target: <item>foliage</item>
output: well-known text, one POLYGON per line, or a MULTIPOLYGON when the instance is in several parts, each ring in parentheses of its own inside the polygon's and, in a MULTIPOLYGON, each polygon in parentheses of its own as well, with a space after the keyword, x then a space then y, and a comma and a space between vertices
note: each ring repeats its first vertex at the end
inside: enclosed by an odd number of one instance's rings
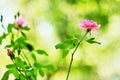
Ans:
POLYGON ((62 49, 63 51, 62 57, 65 58, 68 54, 70 50, 75 48, 78 43, 78 39, 74 37, 71 37, 67 39, 62 42, 63 43, 59 43, 54 47, 57 49, 62 49))
MULTIPOLYGON (((43 77, 44 77, 45 73, 46 72, 42 69, 47 69, 53 72, 57 71, 56 70, 53 65, 49 64, 47 65, 46 63, 45 65, 40 63, 40 61, 39 63, 36 57, 36 53, 40 55, 43 55, 48 56, 48 53, 45 51, 40 49, 36 49, 32 44, 27 42, 28 39, 27 38, 28 36, 26 35, 26 31, 28 31, 31 29, 27 26, 23 26, 21 22, 21 24, 19 24, 16 22, 17 23, 9 24, 8 23, 7 29, 7 33, 2 33, 4 34, 0 36, 0 44, 2 44, 3 40, 6 40, 4 39, 9 38, 10 42, 11 43, 6 44, 5 49, 8 49, 8 55, 12 61, 14 63, 6 65, 7 70, 4 74, 1 80, 7 80, 9 79, 9 75, 12 74, 14 75, 15 80, 36 80, 37 78, 37 73, 41 74, 39 75, 43 77), (25 55, 30 54, 31 54, 31 58, 33 58, 34 62, 30 62, 29 58, 25 55), (17 31, 15 34, 14 30, 18 30, 17 31)), ((20 17, 20 13, 18 12, 15 16, 15 20, 20 17)), ((1 18, 1 22, 2 24, 3 17, 2 15, 1 18)))

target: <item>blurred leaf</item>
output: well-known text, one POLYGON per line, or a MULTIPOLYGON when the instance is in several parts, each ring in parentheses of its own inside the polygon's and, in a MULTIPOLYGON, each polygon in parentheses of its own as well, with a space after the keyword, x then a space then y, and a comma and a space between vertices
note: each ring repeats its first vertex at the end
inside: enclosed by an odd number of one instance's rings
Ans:
POLYGON ((15 63, 17 66, 18 67, 25 71, 26 71, 26 68, 25 63, 20 59, 22 58, 16 57, 15 59, 15 63))
POLYGON ((33 72, 32 72, 34 79, 34 80, 38 80, 36 79, 37 75, 37 69, 35 68, 33 68, 33 72))
POLYGON ((5 48, 9 48, 13 46, 11 45, 6 45, 5 48))
POLYGON ((19 17, 20 16, 20 12, 18 11, 16 15, 19 17))
POLYGON ((0 21, 3 22, 3 16, 1 15, 0 21))
POLYGON ((45 68, 47 68, 47 69, 52 71, 55 72, 56 70, 53 65, 46 65, 45 68))
POLYGON ((8 29, 8 33, 12 32, 12 28, 16 25, 14 24, 8 24, 8 28, 6 29, 8 29))
POLYGON ((26 43, 26 47, 27 47, 29 51, 33 51, 34 49, 32 45, 28 43, 26 43))
POLYGON ((34 61, 36 61, 37 60, 35 54, 33 53, 31 53, 31 55, 34 61))
POLYGON ((11 41, 11 45, 14 45, 14 42, 12 38, 11 41))
POLYGON ((68 48, 71 49, 75 48, 75 47, 78 42, 79 41, 75 38, 69 38, 65 40, 63 41, 65 42, 57 44, 55 47, 57 49, 64 49, 68 48))
POLYGON ((3 38, 1 36, 0 38, 0 44, 2 44, 2 42, 3 38))
POLYGON ((11 39, 14 40, 14 34, 12 32, 11 39))
POLYGON ((30 28, 26 26, 21 28, 23 29, 21 30, 26 30, 26 31, 30 30, 30 28))
POLYGON ((20 33, 25 37, 26 37, 26 34, 23 32, 20 33))
POLYGON ((76 47, 76 43, 74 43, 70 45, 70 49, 72 49, 76 47))
POLYGON ((2 40, 8 35, 4 33, 2 34, 4 35, 0 36, 0 44, 2 44, 2 40))
POLYGON ((68 49, 67 49, 63 51, 62 58, 64 58, 68 55, 69 51, 68 49))
POLYGON ((58 44, 54 47, 57 49, 65 49, 66 48, 65 44, 61 43, 58 44))
POLYGON ((88 65, 83 63, 82 62, 79 66, 80 71, 86 74, 90 74, 95 68, 94 66, 88 65))
POLYGON ((5 72, 1 80, 8 80, 10 72, 9 71, 9 70, 5 72))
POLYGON ((34 65, 37 69, 40 69, 44 66, 42 64, 38 63, 35 62, 34 65))
POLYGON ((22 36, 15 41, 15 46, 13 46, 17 49, 18 49, 20 45, 22 48, 26 46, 25 39, 26 41, 26 38, 22 36))
POLYGON ((18 50, 19 48, 20 47, 26 49, 27 47, 26 42, 24 41, 28 40, 24 37, 22 35, 21 37, 17 39, 14 43, 16 43, 12 46, 14 46, 13 50, 18 50))
POLYGON ((2 38, 5 38, 7 35, 8 34, 3 33, 2 38))
POLYGON ((20 75, 20 80, 27 80, 21 73, 20 75))
POLYGON ((68 3, 72 5, 73 4, 75 4, 79 1, 77 0, 67 0, 68 3))
POLYGON ((10 68, 8 69, 12 68, 15 68, 15 65, 13 64, 9 64, 5 66, 7 67, 5 68, 10 68))
POLYGON ((77 39, 73 39, 75 40, 71 43, 70 48, 71 49, 75 48, 78 43, 78 40, 77 39))
POLYGON ((39 73, 43 78, 45 74, 42 69, 39 69, 39 73))
POLYGON ((22 36, 16 40, 15 43, 19 43, 22 44, 20 43, 25 43, 26 38, 22 36))
POLYGON ((91 38, 87 40, 87 42, 93 44, 94 43, 101 44, 101 43, 93 40, 96 38, 91 38))
POLYGON ((63 43, 68 44, 75 42, 73 41, 77 41, 77 39, 76 38, 70 38, 66 39, 63 43))
POLYGON ((12 72, 16 79, 17 78, 18 79, 19 78, 19 74, 17 69, 15 68, 11 69, 12 72))
POLYGON ((71 37, 73 38, 69 38, 67 39, 62 43, 66 44, 66 47, 67 45, 69 49, 71 49, 75 48, 78 42, 77 38, 71 37))
POLYGON ((95 39, 96 38, 90 38, 89 41, 91 41, 95 39))
POLYGON ((41 55, 45 55, 48 56, 48 54, 43 50, 36 50, 37 53, 41 55))

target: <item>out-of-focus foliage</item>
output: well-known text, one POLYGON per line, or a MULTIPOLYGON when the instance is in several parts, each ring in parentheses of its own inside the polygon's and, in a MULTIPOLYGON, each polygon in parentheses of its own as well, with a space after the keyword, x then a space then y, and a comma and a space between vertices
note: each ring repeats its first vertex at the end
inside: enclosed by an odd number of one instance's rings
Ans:
MULTIPOLYGON (((6 2, 6 6, 9 6, 8 3, 11 5, 10 10, 16 10, 13 12, 17 12, 19 10, 22 14, 22 15, 28 19, 30 24, 29 24, 32 29, 31 28, 30 33, 26 34, 29 36, 29 42, 36 45, 39 48, 47 49, 49 55, 47 60, 46 57, 39 57, 39 60, 43 63, 45 63, 52 62, 58 70, 54 73, 52 73, 48 71, 47 75, 43 78, 41 79, 46 80, 64 80, 66 77, 67 72, 69 63, 69 58, 71 57, 70 53, 65 59, 60 58, 63 52, 60 50, 55 50, 55 47, 54 47, 57 43, 62 42, 67 38, 73 36, 73 35, 77 37, 77 38, 81 38, 81 37, 84 33, 78 26, 79 22, 82 20, 87 19, 91 19, 95 21, 101 25, 101 27, 98 35, 94 35, 92 32, 91 35, 97 37, 96 39, 101 42, 101 45, 94 44, 90 44, 85 42, 80 46, 75 55, 73 64, 70 76, 70 80, 119 80, 120 78, 120 67, 119 63, 120 59, 120 48, 119 50, 120 44, 120 33, 119 29, 120 21, 120 9, 119 4, 120 6, 120 0, 17 0, 14 2, 10 0, 5 0, 6 2), (51 26, 52 28, 52 34, 48 32, 51 31, 51 26)), ((43 75, 45 74, 43 73, 39 73, 43 75)), ((33 58, 36 59, 34 56, 33 54, 33 58)))

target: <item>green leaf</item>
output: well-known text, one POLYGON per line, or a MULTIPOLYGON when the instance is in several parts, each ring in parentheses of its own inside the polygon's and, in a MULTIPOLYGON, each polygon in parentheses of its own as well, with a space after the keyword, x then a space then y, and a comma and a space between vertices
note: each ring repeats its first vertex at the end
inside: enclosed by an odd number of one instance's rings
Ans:
POLYGON ((26 46, 29 51, 33 51, 34 49, 32 45, 28 43, 26 43, 26 46))
POLYGON ((43 65, 39 63, 36 63, 35 61, 34 66, 38 69, 44 68, 43 67, 43 65))
POLYGON ((101 43, 93 40, 96 38, 91 38, 87 40, 87 42, 93 44, 94 43, 101 44, 101 43))
POLYGON ((52 71, 55 72, 56 70, 53 65, 46 65, 45 68, 47 68, 47 69, 52 71))
POLYGON ((22 36, 20 37, 14 42, 15 44, 15 46, 13 47, 18 48, 20 45, 22 48, 26 46, 26 42, 25 44, 26 38, 22 36))
POLYGON ((78 40, 74 40, 71 44, 69 48, 70 49, 71 49, 75 48, 78 43, 78 40))
POLYGON ((31 55, 34 61, 36 61, 37 60, 35 54, 33 53, 31 53, 31 55))
POLYGON ((15 43, 19 43, 22 44, 20 43, 25 43, 26 38, 22 36, 16 40, 15 43))
POLYGON ((3 33, 2 38, 5 38, 7 35, 8 34, 3 33))
POLYGON ((74 43, 70 45, 70 49, 72 49, 76 47, 76 43, 74 43))
POLYGON ((9 48, 13 46, 11 45, 6 45, 5 48, 9 48))
POLYGON ((69 51, 68 49, 67 49, 63 51, 62 58, 64 58, 68 55, 69 51))
POLYGON ((43 78, 45 74, 42 69, 39 69, 39 73, 43 78))
POLYGON ((23 32, 20 33, 25 37, 26 37, 26 34, 23 32))
POLYGON ((91 38, 88 40, 92 41, 96 38, 91 38))
POLYGON ((20 75, 20 80, 27 80, 26 77, 24 77, 21 73, 20 75))
POLYGON ((4 35, 0 36, 0 44, 2 44, 2 40, 8 35, 4 33, 2 34, 4 35))
POLYGON ((1 17, 0 21, 3 22, 3 15, 1 15, 1 17))
POLYGON ((17 12, 16 16, 17 14, 18 18, 20 16, 20 12, 17 12))
POLYGON ((48 54, 43 50, 36 50, 37 53, 41 55, 45 55, 48 56, 48 54))
POLYGON ((2 44, 2 42, 3 38, 1 36, 0 38, 0 44, 2 44))
POLYGON ((15 68, 15 65, 13 64, 9 64, 5 66, 7 67, 5 68, 10 68, 8 69, 12 68, 15 68))
POLYGON ((23 29, 21 30, 26 30, 26 31, 30 30, 30 28, 26 26, 21 28, 23 29))
POLYGON ((16 43, 12 46, 14 46, 13 50, 18 50, 19 46, 20 47, 24 49, 27 49, 27 46, 25 41, 28 40, 24 37, 23 36, 19 37, 14 43, 16 43))
POLYGON ((15 68, 11 69, 12 72, 16 79, 17 78, 18 79, 19 78, 19 74, 17 69, 15 68))
POLYGON ((66 45, 62 43, 60 43, 56 45, 55 48, 58 49, 65 49, 66 47, 66 45))
POLYGON ((67 44, 74 43, 72 42, 77 41, 77 38, 70 38, 66 39, 63 43, 67 44))
POLYGON ((16 57, 15 59, 15 63, 17 66, 18 67, 25 71, 26 71, 26 64, 20 59, 22 58, 16 57))
POLYGON ((8 29, 8 33, 12 32, 12 28, 16 25, 14 24, 8 24, 8 28, 6 29, 8 29))
POLYGON ((10 72, 9 70, 5 72, 1 80, 8 80, 10 72))
POLYGON ((33 68, 33 70, 32 74, 35 79, 33 80, 37 80, 36 77, 37 77, 37 73, 38 69, 37 68, 33 68))

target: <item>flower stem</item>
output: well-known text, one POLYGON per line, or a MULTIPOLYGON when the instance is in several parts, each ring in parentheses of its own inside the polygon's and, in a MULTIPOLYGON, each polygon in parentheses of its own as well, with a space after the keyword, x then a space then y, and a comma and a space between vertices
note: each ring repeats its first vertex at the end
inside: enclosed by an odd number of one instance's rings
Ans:
POLYGON ((22 51, 23 55, 21 56, 25 56, 24 57, 28 63, 28 64, 31 68, 31 64, 28 58, 25 54, 23 50, 22 51))
POLYGON ((76 46, 76 47, 73 52, 72 54, 70 63, 67 75, 66 80, 68 80, 71 69, 72 64, 74 55, 80 44, 88 33, 91 31, 89 30, 87 30, 87 32, 85 34, 80 40, 76 46))

